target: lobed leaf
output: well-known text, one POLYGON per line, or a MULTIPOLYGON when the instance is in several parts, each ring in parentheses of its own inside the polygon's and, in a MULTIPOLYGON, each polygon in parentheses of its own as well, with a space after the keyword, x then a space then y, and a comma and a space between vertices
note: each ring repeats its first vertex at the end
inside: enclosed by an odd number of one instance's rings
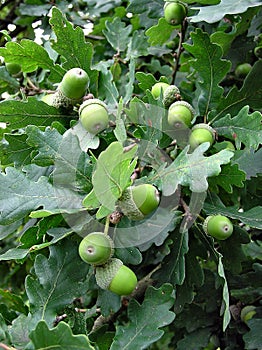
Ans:
POLYGON ((211 42, 209 35, 198 28, 196 31, 191 33, 193 43, 192 45, 185 43, 183 45, 187 51, 193 55, 195 59, 191 63, 199 76, 197 84, 199 87, 200 91, 198 92, 200 96, 198 104, 199 111, 201 115, 207 115, 209 110, 215 108, 218 104, 223 94, 223 88, 219 84, 224 78, 227 73, 230 69, 231 65, 230 61, 222 59, 223 53, 220 46, 211 42))
POLYGON ((158 329, 169 324, 174 320, 175 316, 174 312, 170 311, 170 309, 174 303, 173 289, 171 285, 165 283, 161 288, 157 289, 149 287, 146 293, 145 298, 142 304, 139 304, 134 298, 130 301, 128 309, 129 323, 124 326, 119 325, 116 329, 116 334, 110 349, 112 350, 145 349, 151 344, 160 339, 164 332, 165 331, 158 329))
POLYGON ((192 8, 200 11, 198 14, 189 18, 191 22, 196 23, 203 21, 209 23, 213 23, 217 22, 227 15, 230 14, 237 14, 245 12, 249 7, 261 6, 261 0, 239 0, 236 5, 236 0, 222 0, 219 4, 211 6, 196 7, 192 8))
POLYGON ((122 22, 120 18, 116 17, 112 22, 107 21, 105 22, 106 30, 103 30, 103 34, 106 36, 107 40, 115 50, 118 53, 125 51, 127 47, 130 40, 129 35, 130 35, 132 30, 132 26, 130 25, 126 26, 124 22, 122 22))
POLYGON ((65 322, 61 322, 55 327, 49 329, 47 323, 44 321, 39 321, 35 329, 31 332, 29 336, 35 348, 45 350, 50 349, 73 350, 77 348, 79 350, 94 350, 95 348, 91 345, 89 340, 87 336, 83 334, 74 335, 69 325, 65 322))
POLYGON ((38 67, 49 70, 51 74, 50 73, 49 79, 53 82, 57 82, 61 81, 63 76, 65 72, 63 68, 57 64, 55 64, 46 51, 43 46, 39 45, 33 41, 28 39, 23 39, 18 43, 13 41, 6 43, 5 47, 0 48, 0 55, 4 57, 5 62, 17 63, 21 65, 21 68, 24 73, 28 73, 36 71, 38 67))

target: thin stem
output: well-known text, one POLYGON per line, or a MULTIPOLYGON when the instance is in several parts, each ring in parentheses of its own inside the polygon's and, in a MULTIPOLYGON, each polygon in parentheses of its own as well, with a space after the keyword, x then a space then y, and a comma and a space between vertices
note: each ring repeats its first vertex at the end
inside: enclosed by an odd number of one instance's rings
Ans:
POLYGON ((176 76, 179 66, 180 57, 182 52, 183 47, 182 46, 183 41, 184 41, 187 28, 188 24, 187 19, 185 18, 181 26, 181 31, 179 34, 180 40, 179 38, 179 43, 177 52, 175 65, 174 68, 173 81, 173 85, 175 82, 176 76))
POLYGON ((110 222, 110 216, 109 214, 106 218, 106 221, 104 230, 104 234, 107 235, 108 235, 110 222))

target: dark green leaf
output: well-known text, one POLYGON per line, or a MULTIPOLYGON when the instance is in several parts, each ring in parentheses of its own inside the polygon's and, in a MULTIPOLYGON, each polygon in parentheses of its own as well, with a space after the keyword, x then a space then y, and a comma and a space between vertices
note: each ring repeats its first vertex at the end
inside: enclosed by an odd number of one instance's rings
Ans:
POLYGON ((262 339, 261 329, 262 325, 262 318, 258 319, 255 318, 248 321, 248 327, 250 328, 249 332, 248 332, 244 335, 245 347, 248 350, 256 350, 261 349, 262 339))
POLYGON ((224 78, 231 66, 230 62, 222 58, 223 53, 221 47, 211 42, 208 34, 197 28, 196 32, 192 32, 191 35, 193 41, 193 45, 183 44, 187 51, 193 55, 195 59, 192 64, 199 76, 198 82, 199 88, 199 93, 200 97, 198 102, 198 106, 200 115, 207 115, 209 110, 215 108, 218 104, 223 93, 223 88, 219 84, 224 78))
POLYGON ((125 350, 146 349, 151 344, 160 339, 164 332, 158 329, 171 323, 175 319, 175 314, 171 311, 169 311, 174 302, 173 289, 171 285, 167 284, 158 289, 151 287, 147 290, 144 301, 141 305, 134 299, 131 300, 128 309, 129 321, 128 325, 122 326, 121 325, 117 326, 115 337, 110 349, 113 350, 125 350))
POLYGON ((223 166, 222 167, 221 174, 220 172, 219 176, 209 178, 209 184, 211 188, 215 188, 217 193, 219 191, 218 186, 222 187, 225 191, 229 193, 233 193, 233 186, 240 187, 244 187, 244 181, 246 178, 245 174, 243 171, 239 170, 237 165, 228 164, 223 166))
POLYGON ((59 121, 64 124, 68 118, 68 115, 61 115, 58 109, 50 106, 43 102, 38 100, 33 97, 29 97, 27 101, 24 102, 15 100, 8 100, 0 102, 0 122, 6 122, 8 126, 12 127, 14 129, 24 128, 28 125, 47 126, 51 125, 55 121, 59 121))
POLYGON ((244 150, 238 151, 236 152, 232 162, 238 164, 239 169, 245 172, 246 174, 246 178, 249 180, 253 177, 257 176, 258 174, 262 173, 262 148, 260 148, 256 153, 253 149, 245 148, 244 150))
POLYGON ((76 349, 81 350, 94 350, 95 348, 91 345, 89 340, 87 336, 82 334, 80 335, 73 335, 72 331, 69 325, 64 322, 60 322, 57 327, 49 329, 45 321, 40 321, 37 325, 35 330, 30 333, 30 339, 31 339, 35 349, 39 349, 46 350, 51 349, 72 350, 76 349))

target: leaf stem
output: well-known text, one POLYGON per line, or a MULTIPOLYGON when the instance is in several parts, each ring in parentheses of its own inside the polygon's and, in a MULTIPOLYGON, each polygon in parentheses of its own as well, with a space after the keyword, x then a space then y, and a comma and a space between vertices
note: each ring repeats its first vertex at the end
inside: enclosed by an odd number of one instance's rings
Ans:
POLYGON ((181 26, 181 31, 179 34, 179 43, 177 52, 176 59, 174 67, 173 81, 173 85, 175 82, 176 76, 179 66, 179 62, 181 54, 183 49, 182 44, 185 38, 185 36, 188 25, 187 19, 185 18, 181 26))
POLYGON ((104 234, 107 235, 108 235, 110 222, 110 216, 109 214, 106 218, 106 221, 104 230, 104 234))

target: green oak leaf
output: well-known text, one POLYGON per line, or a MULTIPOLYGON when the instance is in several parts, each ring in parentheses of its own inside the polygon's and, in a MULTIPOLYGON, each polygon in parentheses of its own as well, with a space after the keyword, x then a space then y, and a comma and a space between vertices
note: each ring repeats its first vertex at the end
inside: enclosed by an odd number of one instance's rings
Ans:
POLYGON ((219 191, 218 186, 223 188, 226 192, 231 193, 233 193, 233 186, 240 187, 240 188, 244 187, 244 182, 246 178, 245 173, 238 168, 237 164, 231 165, 233 164, 228 164, 223 166, 222 167, 221 174, 220 172, 219 176, 209 178, 209 183, 210 187, 215 189, 216 193, 217 192, 219 191))
POLYGON ((82 350, 96 350, 91 344, 87 336, 83 334, 74 335, 69 325, 65 322, 61 322, 55 327, 49 329, 45 321, 41 320, 43 321, 39 321, 35 329, 31 332, 29 336, 33 344, 35 349, 39 349, 46 350, 50 349, 65 350, 75 350, 73 349, 82 350))
POLYGON ((7 100, 0 102, 0 122, 4 122, 13 129, 18 129, 26 127, 28 125, 46 126, 51 125, 54 121, 58 121, 64 124, 68 119, 68 115, 62 114, 59 110, 54 107, 50 106, 43 102, 38 100, 33 97, 28 97, 27 101, 7 100))
POLYGON ((170 25, 165 19, 166 18, 160 18, 157 25, 154 26, 148 29, 145 34, 148 36, 148 41, 150 45, 162 45, 166 43, 173 32, 174 30, 174 26, 170 25))
POLYGON ((236 5, 236 0, 222 0, 219 4, 211 6, 196 7, 192 8, 200 11, 198 14, 189 18, 190 22, 197 23, 203 21, 209 23, 213 23, 217 22, 222 19, 225 15, 232 14, 232 15, 242 13, 246 11, 250 7, 261 6, 261 0, 239 0, 236 5))
POLYGON ((126 152, 120 142, 112 142, 105 151, 101 152, 96 163, 96 168, 93 174, 92 179, 93 189, 90 194, 87 195, 83 201, 83 205, 88 208, 92 207, 94 202, 99 203, 103 206, 100 208, 102 217, 103 217, 115 210, 116 201, 120 198, 124 190, 130 183, 130 177, 134 170, 136 165, 136 160, 134 157, 137 150, 136 146, 127 151, 126 152))
POLYGON ((174 312, 170 310, 174 303, 173 287, 169 284, 164 284, 161 288, 157 289, 153 287, 149 287, 146 293, 143 303, 139 304, 135 299, 132 299, 129 304, 128 309, 129 323, 125 325, 119 325, 116 329, 116 334, 110 349, 113 350, 143 349, 147 348, 151 344, 160 339, 164 332, 165 331, 158 329, 169 324, 174 320, 175 316, 174 312))
POLYGON ((230 61, 222 59, 223 53, 220 46, 211 42, 209 35, 200 29, 196 29, 196 31, 191 33, 193 44, 183 44, 186 50, 194 56, 194 59, 191 64, 199 76, 198 82, 199 94, 198 107, 201 115, 207 115, 208 111, 216 107, 220 100, 224 90, 219 84, 224 78, 227 73, 230 69, 231 65, 230 61))
POLYGON ((107 21, 105 22, 106 30, 103 30, 103 33, 112 47, 114 48, 117 53, 119 53, 126 50, 128 44, 130 40, 129 35, 131 34, 132 30, 132 26, 130 25, 126 26, 124 22, 122 22, 120 18, 116 17, 112 22, 107 21))
POLYGON ((4 136, 6 143, 0 143, 1 159, 1 164, 5 166, 10 165, 15 165, 17 168, 31 163, 31 152, 33 151, 33 147, 29 146, 26 142, 27 136, 26 134, 15 134, 17 133, 12 134, 6 133, 4 136))
POLYGON ((245 334, 244 334, 243 338, 245 342, 245 349, 250 350, 259 349, 261 348, 262 340, 261 328, 262 326, 262 319, 260 318, 253 318, 247 322, 248 328, 249 326, 249 331, 245 334))
POLYGON ((163 183, 163 194, 169 196, 177 190, 179 184, 185 186, 189 186, 190 190, 197 193, 206 191, 208 187, 207 177, 216 176, 221 172, 221 165, 229 163, 230 160, 233 156, 233 151, 223 150, 209 157, 206 157, 202 154, 209 148, 209 143, 203 143, 194 150, 193 153, 188 153, 188 147, 185 148, 170 165, 157 173, 163 183))
POLYGON ((211 111, 208 116, 210 122, 223 117, 227 114, 229 114, 233 116, 238 114, 241 109, 247 105, 254 110, 258 110, 262 108, 262 83, 261 79, 256 78, 262 75, 262 60, 258 60, 253 66, 251 70, 245 79, 243 85, 239 91, 235 85, 224 98, 222 97, 216 111, 211 111))
POLYGON ((65 188, 55 188, 49 183, 47 177, 42 176, 36 181, 27 177, 25 173, 14 168, 9 167, 5 169, 5 173, 0 173, 0 205, 1 211, 0 220, 0 224, 7 225, 23 218, 32 211, 40 207, 44 207, 46 209, 53 209, 61 207, 71 209, 74 207, 81 208, 81 199, 73 192, 65 188))
POLYGON ((34 273, 26 277, 25 286, 26 291, 29 301, 30 312, 35 322, 45 320, 49 326, 55 321, 56 316, 64 307, 73 302, 74 299, 86 291, 86 287, 84 283, 89 269, 89 265, 83 262, 79 256, 78 251, 78 246, 73 240, 63 240, 63 244, 57 244, 49 247, 50 254, 48 258, 41 254, 37 255, 34 264, 34 273))
POLYGON ((52 46, 58 53, 64 57, 66 61, 64 62, 63 67, 67 70, 72 68, 77 67, 81 68, 86 71, 89 77, 90 81, 90 89, 95 92, 97 89, 98 72, 92 68, 93 48, 92 44, 86 41, 85 36, 83 30, 79 27, 74 28, 72 23, 67 20, 65 15, 57 8, 53 6, 52 11, 52 16, 50 20, 51 27, 57 37, 52 42, 52 46))
POLYGON ((236 151, 234 157, 232 161, 233 165, 235 162, 238 166, 240 170, 244 171, 246 175, 246 179, 250 180, 252 176, 253 177, 255 177, 259 174, 262 173, 262 148, 258 149, 255 153, 254 149, 245 148, 244 150, 236 151))
POLYGON ((241 148, 243 143, 247 148, 257 150, 262 143, 262 114, 258 111, 249 114, 249 106, 246 106, 241 109, 237 115, 232 118, 229 114, 226 115, 213 123, 214 128, 218 134, 234 140, 236 145, 237 150, 241 148))
POLYGON ((62 78, 65 73, 65 71, 62 67, 57 64, 55 64, 48 54, 44 47, 38 44, 31 40, 27 39, 22 39, 19 43, 12 41, 6 43, 5 47, 0 48, 0 55, 4 57, 5 62, 17 63, 21 65, 21 68, 24 73, 28 73, 36 71, 38 67, 49 70, 50 74, 49 79, 53 82, 59 82, 62 78))

